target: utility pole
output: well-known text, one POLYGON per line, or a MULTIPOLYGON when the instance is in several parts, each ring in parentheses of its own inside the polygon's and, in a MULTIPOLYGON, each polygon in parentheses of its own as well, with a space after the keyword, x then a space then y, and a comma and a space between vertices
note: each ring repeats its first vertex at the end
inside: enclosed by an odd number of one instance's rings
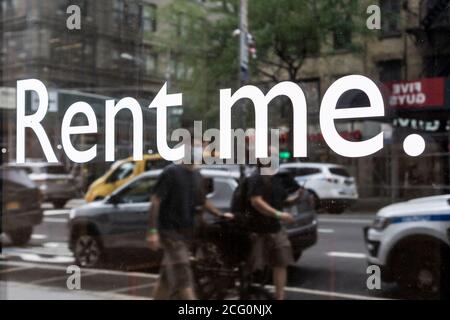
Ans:
POLYGON ((240 0, 239 25, 240 34, 239 51, 239 86, 248 81, 249 79, 249 66, 248 68, 249 61, 248 38, 248 0, 240 0))
MULTIPOLYGON (((248 34, 248 0, 240 0, 239 19, 239 31, 240 29, 239 38, 239 44, 238 48, 239 52, 238 83, 238 89, 249 80, 249 65, 248 34)), ((242 115, 238 118, 240 118, 240 127, 246 132, 246 110, 244 105, 242 109, 242 115)), ((240 177, 241 181, 245 178, 245 164, 240 164, 240 177)), ((244 149, 246 146, 246 142, 245 140, 244 149)))

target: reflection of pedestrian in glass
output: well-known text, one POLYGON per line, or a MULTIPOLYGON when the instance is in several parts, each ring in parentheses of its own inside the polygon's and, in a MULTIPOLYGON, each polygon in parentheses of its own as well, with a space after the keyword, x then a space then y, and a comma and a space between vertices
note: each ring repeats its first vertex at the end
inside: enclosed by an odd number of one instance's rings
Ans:
MULTIPOLYGON (((273 282, 274 280, 276 299, 280 300, 284 299, 284 289, 287 277, 287 266, 293 262, 292 247, 285 231, 280 222, 291 223, 294 221, 293 216, 289 213, 283 211, 284 207, 295 204, 301 192, 295 192, 293 196, 289 197, 289 190, 286 189, 286 178, 279 175, 267 176, 260 173, 261 166, 253 175, 248 178, 248 185, 247 194, 249 201, 250 220, 254 220, 249 223, 250 229, 253 233, 253 246, 251 255, 249 260, 252 270, 262 269, 267 266, 273 268, 273 282)), ((296 185, 296 190, 301 189, 292 177, 289 185, 296 185)))
POLYGON ((168 299, 176 294, 182 299, 196 299, 193 285, 192 273, 189 262, 189 245, 193 235, 195 216, 196 212, 203 208, 214 215, 222 217, 231 218, 229 214, 224 215, 205 199, 202 178, 199 172, 193 165, 184 164, 174 165, 165 168, 156 185, 151 200, 149 227, 147 239, 149 246, 152 250, 163 249, 164 255, 159 279, 154 291, 154 299, 168 299))

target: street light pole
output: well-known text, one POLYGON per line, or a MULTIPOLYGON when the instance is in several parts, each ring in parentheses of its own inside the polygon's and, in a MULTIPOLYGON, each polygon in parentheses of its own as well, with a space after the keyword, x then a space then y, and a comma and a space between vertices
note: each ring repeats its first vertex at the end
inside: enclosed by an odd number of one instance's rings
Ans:
MULTIPOLYGON (((240 0, 239 15, 239 39, 238 54, 239 58, 238 75, 238 89, 245 83, 249 80, 249 69, 248 62, 249 64, 248 43, 248 0, 240 0)), ((246 132, 246 110, 244 106, 242 109, 242 113, 240 117, 240 127, 246 132)), ((240 177, 241 181, 245 178, 245 164, 240 164, 240 177)), ((244 149, 246 146, 246 142, 244 139, 244 149)))

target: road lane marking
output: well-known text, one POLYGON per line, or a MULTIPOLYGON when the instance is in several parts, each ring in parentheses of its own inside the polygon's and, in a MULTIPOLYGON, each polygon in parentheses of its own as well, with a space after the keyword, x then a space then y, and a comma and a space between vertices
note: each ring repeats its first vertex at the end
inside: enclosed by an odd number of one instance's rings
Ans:
POLYGON ((319 222, 334 223, 361 224, 370 224, 374 221, 371 219, 346 219, 328 218, 318 218, 319 222))
POLYGON ((4 274, 7 273, 20 271, 25 270, 32 269, 32 267, 28 267, 22 266, 24 267, 18 267, 4 270, 0 271, 0 274, 4 274))
POLYGON ((366 254, 361 253, 343 252, 337 252, 333 251, 331 252, 327 252, 327 256, 345 258, 349 258, 364 259, 366 258, 366 254))
POLYGON ((334 233, 334 229, 330 229, 320 228, 318 230, 319 233, 323 233, 328 234, 334 233))
POLYGON ((47 248, 68 248, 68 244, 65 242, 45 242, 47 243, 43 243, 42 245, 47 248))
MULTIPOLYGON (((285 290, 289 292, 298 293, 302 293, 320 296, 333 297, 338 298, 360 300, 387 300, 387 298, 374 297, 355 294, 342 293, 333 291, 318 290, 298 287, 286 287, 285 290)), ((133 276, 145 278, 155 279, 159 278, 157 274, 133 272, 126 272, 109 270, 93 269, 83 269, 96 274, 105 274, 127 276, 133 276)), ((55 270, 62 270, 66 271, 66 267, 51 265, 31 263, 24 262, 4 261, 0 261, 0 265, 23 266, 28 266, 32 268, 46 269, 55 270)), ((128 295, 122 295, 113 292, 114 295, 126 297, 129 299, 141 298, 146 299, 143 297, 139 297, 128 295)), ((274 286, 268 284, 267 288, 274 290, 274 286)), ((105 297, 107 297, 109 293, 104 293, 105 297)), ((124 288, 114 290, 114 291, 119 290, 126 289, 124 288)), ((151 300, 153 298, 146 298, 151 300)))
MULTIPOLYGON (((50 287, 42 286, 14 281, 10 281, 6 282, 0 281, 0 286, 4 283, 9 285, 8 289, 9 290, 12 291, 17 288, 21 288, 23 289, 37 292, 36 295, 37 299, 45 300, 45 291, 52 292, 59 292, 64 295, 68 295, 70 300, 70 294, 85 295, 85 297, 96 298, 104 300, 113 300, 111 299, 120 300, 153 300, 153 298, 144 297, 140 296, 135 296, 116 293, 108 293, 96 291, 86 290, 69 290, 57 289, 50 287)), ((7 290, 7 296, 8 292, 7 290)))
MULTIPOLYGON (((339 293, 339 292, 319 290, 311 289, 296 287, 285 287, 285 291, 297 293, 302 293, 314 295, 331 297, 358 300, 390 300, 386 298, 384 298, 374 297, 355 294, 339 293)), ((270 285, 266 286, 271 289, 274 290, 274 286, 270 285)))
POLYGON ((68 221, 68 219, 66 218, 43 218, 44 223, 45 222, 56 223, 67 223, 68 221))
POLYGON ((66 263, 72 263, 76 260, 72 257, 66 256, 58 256, 44 257, 40 255, 32 253, 24 253, 16 255, 23 260, 32 262, 36 262, 57 263, 61 263, 59 264, 66 263))
POLYGON ((35 240, 39 240, 46 239, 47 237, 46 235, 40 234, 32 234, 31 238, 35 240))
MULTIPOLYGON (((33 254, 49 256, 62 256, 71 257, 73 256, 72 252, 68 250, 50 251, 47 248, 43 247, 18 248, 16 248, 6 247, 8 248, 4 248, 4 252, 10 255, 27 254, 33 254)), ((57 247, 51 247, 53 248, 51 249, 55 248, 57 247)))
POLYGON ((59 210, 45 210, 43 214, 45 215, 43 216, 63 215, 68 215, 70 214, 70 210, 68 209, 63 209, 59 210))
POLYGON ((156 283, 157 282, 152 282, 154 283, 149 283, 145 284, 132 286, 119 288, 120 289, 116 289, 106 292, 117 293, 121 293, 130 291, 134 290, 143 289, 150 287, 154 287, 156 283))
MULTIPOLYGON (((127 272, 114 270, 110 270, 91 268, 82 268, 82 270, 106 275, 127 276, 131 276, 143 278, 153 279, 157 279, 160 275, 152 273, 132 272, 127 272)), ((61 270, 66 271, 67 267, 54 265, 50 264, 29 262, 23 261, 0 261, 0 265, 23 266, 29 266, 33 268, 53 270, 61 270)))
MULTIPOLYGON (((58 276, 47 278, 36 280, 29 282, 31 284, 42 284, 46 283, 51 282, 62 280, 67 280, 69 276, 70 275, 65 275, 63 276, 58 276)), ((98 275, 98 273, 92 272, 85 272, 81 273, 81 278, 83 279, 88 276, 98 275)))

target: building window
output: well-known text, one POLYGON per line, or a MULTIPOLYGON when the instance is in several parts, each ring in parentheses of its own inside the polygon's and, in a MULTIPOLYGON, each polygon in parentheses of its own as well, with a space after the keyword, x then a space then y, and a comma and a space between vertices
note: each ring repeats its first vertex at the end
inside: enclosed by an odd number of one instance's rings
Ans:
POLYGON ((124 4, 123 0, 113 0, 113 13, 114 19, 117 23, 122 22, 124 14, 124 4))
POLYGON ((401 77, 402 65, 402 61, 400 60, 390 60, 386 61, 378 62, 379 76, 381 82, 385 82, 396 81, 401 80, 402 76, 401 77))
POLYGON ((65 1, 60 1, 58 5, 58 14, 63 14, 63 15, 67 14, 67 8, 72 5, 77 5, 80 9, 81 16, 86 17, 88 16, 88 5, 87 0, 63 0, 65 1))
POLYGON ((25 1, 19 0, 3 0, 1 2, 3 18, 6 19, 14 17, 23 16, 27 15, 27 4, 25 1))
POLYGON ((127 2, 124 7, 124 18, 123 23, 133 29, 138 29, 140 25, 141 21, 141 8, 138 4, 131 2, 127 2))
POLYGON ((397 0, 381 0, 380 3, 381 11, 382 15, 381 20, 381 36, 383 37, 396 36, 400 36, 400 21, 401 1, 397 0))
POLYGON ((114 19, 117 25, 124 26, 128 29, 138 30, 141 24, 141 17, 142 7, 135 2, 120 0, 113 0, 113 13, 114 19))
POLYGON ((158 55, 156 54, 147 54, 144 59, 145 63, 145 68, 146 74, 153 74, 158 72, 158 55))
POLYGON ((156 19, 157 9, 156 5, 144 5, 143 7, 142 20, 142 27, 144 32, 155 32, 157 29, 157 21, 156 19))

